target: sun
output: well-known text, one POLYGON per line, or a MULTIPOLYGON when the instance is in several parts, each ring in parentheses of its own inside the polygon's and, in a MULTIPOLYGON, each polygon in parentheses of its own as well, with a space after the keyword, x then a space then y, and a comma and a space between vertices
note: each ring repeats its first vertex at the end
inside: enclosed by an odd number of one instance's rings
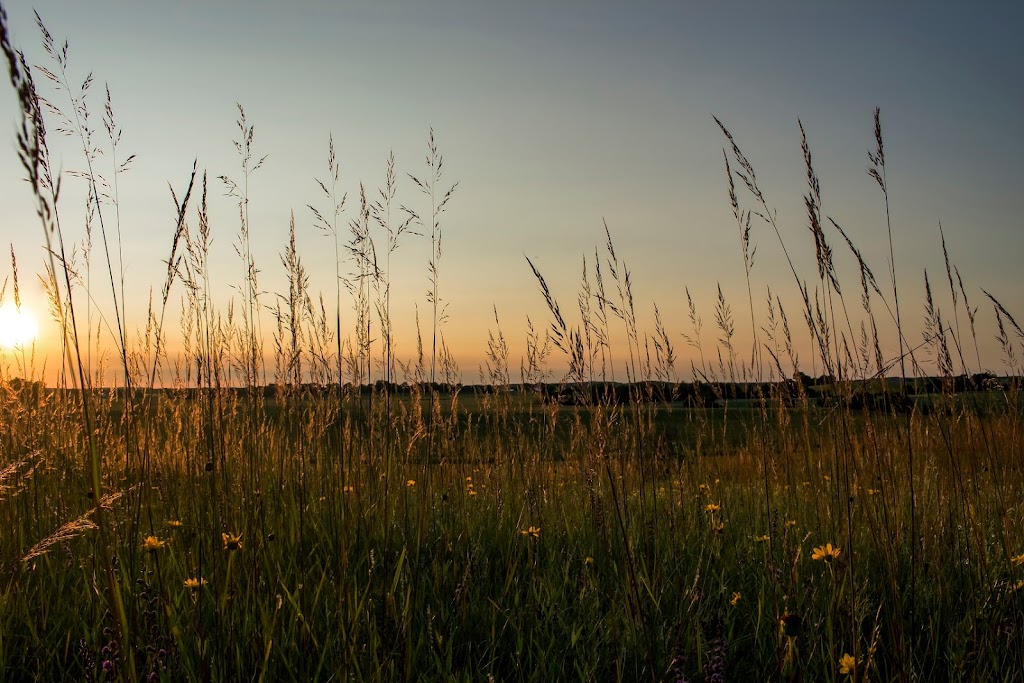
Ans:
POLYGON ((24 306, 18 308, 12 303, 4 303, 0 308, 0 348, 15 348, 31 344, 39 334, 39 326, 33 314, 24 306))

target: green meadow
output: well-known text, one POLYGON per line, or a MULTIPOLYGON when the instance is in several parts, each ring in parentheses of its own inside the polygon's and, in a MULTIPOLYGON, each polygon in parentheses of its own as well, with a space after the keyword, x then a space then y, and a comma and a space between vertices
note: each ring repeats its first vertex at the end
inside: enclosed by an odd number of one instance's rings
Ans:
MULTIPOLYGON (((894 271, 873 271, 847 233, 821 213, 819 181, 804 137, 806 223, 817 254, 817 270, 792 273, 798 303, 769 298, 749 322, 725 299, 689 303, 689 318, 640 329, 629 271, 607 226, 572 298, 552 291, 535 263, 524 264, 523 286, 534 287, 546 317, 514 333, 529 340, 524 358, 513 358, 496 312, 479 384, 467 385, 444 341, 442 215, 459 196, 431 133, 423 173, 400 183, 392 161, 378 200, 361 199, 342 222, 334 147, 315 218, 355 269, 347 294, 318 299, 291 234, 280 255, 288 290, 263 293, 249 246, 247 177, 259 164, 251 123, 239 106, 238 175, 216 181, 238 201, 238 255, 247 271, 230 314, 214 303, 209 247, 208 179, 198 172, 175 195, 177 229, 160 241, 169 255, 141 330, 124 319, 124 283, 109 258, 118 251, 112 203, 100 200, 100 172, 85 172, 91 211, 109 221, 88 259, 71 262, 73 220, 65 219, 37 88, 44 76, 62 82, 67 56, 44 38, 49 77, 19 58, 5 21, 0 23, 9 79, 21 105, 18 150, 39 218, 51 261, 43 281, 62 334, 59 382, 46 384, 25 347, 3 350, 0 371, 0 679, 14 681, 559 681, 1024 681, 1024 415, 1020 366, 1024 331, 996 296, 964 285, 951 259, 927 287, 925 310, 901 311, 894 271), (394 353, 389 272, 383 263, 413 229, 430 242, 427 299, 411 359, 394 353), (85 322, 99 316, 86 282, 115 302, 104 314, 115 344, 105 352, 85 322), (1003 355, 1000 375, 981 370, 978 336, 995 334, 1003 355), (842 280, 833 265, 832 249, 854 255, 858 272, 842 280), (974 329, 979 304, 994 312, 997 329, 974 329), (179 298, 183 314, 165 315, 179 298)), ((751 222, 786 251, 775 213, 737 139, 719 123, 727 154, 723 196, 731 199, 749 291, 752 266, 751 222)), ((889 204, 881 114, 865 129, 880 216, 889 204)), ((68 87, 65 117, 85 106, 85 93, 68 87)), ((18 263, 12 253, 12 274, 1 296, 18 301, 18 263)))

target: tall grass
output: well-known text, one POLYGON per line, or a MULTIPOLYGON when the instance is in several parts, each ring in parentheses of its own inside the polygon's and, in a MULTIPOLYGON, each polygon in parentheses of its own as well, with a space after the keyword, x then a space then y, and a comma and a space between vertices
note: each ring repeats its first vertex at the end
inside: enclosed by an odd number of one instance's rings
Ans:
MULTIPOLYGON (((1002 377, 982 372, 974 308, 940 231, 953 321, 925 276, 925 336, 908 340, 899 307, 880 114, 875 112, 870 172, 882 190, 879 229, 889 233, 892 288, 879 282, 852 237, 826 211, 807 132, 799 126, 807 184, 804 205, 818 276, 799 273, 781 223, 736 136, 716 118, 725 140, 726 193, 739 231, 753 345, 749 354, 736 343, 738 312, 720 288, 713 304, 717 341, 708 343, 700 308, 686 287, 693 382, 678 382, 674 323, 654 304, 654 330, 642 330, 630 271, 605 224, 600 245, 584 256, 575 306, 563 308, 542 273, 543 255, 527 260, 549 314, 543 325, 527 319, 519 382, 511 379, 509 343, 496 306, 480 386, 466 388, 444 340, 440 218, 453 196, 431 131, 425 172, 408 189, 430 206, 421 214, 403 203, 393 155, 376 196, 362 186, 347 245, 338 231, 345 202, 332 138, 314 226, 333 241, 336 281, 325 305, 302 264, 302 216, 281 227, 285 292, 261 292, 251 245, 248 178, 264 162, 255 154, 253 125, 238 107, 240 180, 220 179, 238 206, 237 250, 245 271, 231 304, 219 305, 209 253, 219 227, 209 213, 207 175, 197 165, 173 196, 175 228, 159 295, 142 322, 126 320, 119 243, 102 236, 115 324, 82 333, 80 310, 108 321, 89 275, 81 276, 69 248, 99 221, 101 172, 92 165, 83 177, 90 198, 81 216, 60 203, 60 178, 50 166, 44 99, 0 12, 0 38, 22 114, 17 144, 51 258, 44 281, 64 337, 61 382, 48 388, 27 356, 0 366, 0 677, 13 680, 412 680, 1022 680, 1024 659, 1024 513, 1018 494, 1024 484, 1020 360, 1024 331, 996 295, 972 296, 991 304, 1007 372, 1002 377), (406 362, 393 332, 391 256, 408 235, 410 250, 428 246, 429 335, 406 362), (784 306, 790 283, 759 283, 753 254, 762 233, 782 251, 793 275, 799 318, 784 306), (118 347, 118 385, 102 385, 102 329, 118 347), (180 296, 180 356, 167 355, 167 308, 180 296), (852 284, 839 275, 830 244, 838 237, 858 263, 852 284), (876 312, 896 324, 898 356, 885 357, 876 312), (811 375, 797 350, 800 317, 812 342, 811 375), (350 267, 351 323, 343 326, 343 268, 350 267), (939 375, 925 377, 915 356, 930 354, 939 375)), ((66 54, 43 29, 44 50, 67 71, 66 54)), ((90 161, 99 160, 84 122, 76 138, 90 161)), ((118 140, 109 91, 106 102, 110 146, 118 140)), ((86 88, 70 105, 86 119, 86 88)))

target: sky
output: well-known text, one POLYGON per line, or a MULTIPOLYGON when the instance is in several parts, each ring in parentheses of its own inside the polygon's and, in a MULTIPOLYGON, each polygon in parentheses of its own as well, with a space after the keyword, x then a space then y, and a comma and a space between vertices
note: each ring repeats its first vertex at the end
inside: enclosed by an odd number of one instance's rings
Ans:
MULTIPOLYGON (((641 332, 652 333, 655 303, 678 353, 678 377, 691 377, 687 287, 703 320, 705 354, 715 354, 714 306, 719 285, 733 310, 737 348, 750 349, 751 317, 737 226, 730 206, 717 116, 732 132, 755 169, 800 276, 813 286, 818 276, 803 201, 807 188, 797 120, 804 123, 821 187, 823 211, 849 232, 887 293, 891 288, 884 199, 867 172, 874 108, 882 109, 897 280, 908 340, 921 341, 925 270, 943 319, 967 327, 962 298, 956 315, 946 280, 938 224, 977 315, 980 363, 968 352, 968 370, 1005 371, 986 290, 1024 320, 1024 289, 1019 267, 1024 241, 1018 198, 1024 157, 1024 45, 1016 34, 1024 13, 1015 3, 970 3, 556 2, 198 2, 160 3, 39 1, 33 6, 57 41, 69 43, 69 77, 76 87, 91 73, 94 80, 87 102, 102 142, 103 85, 109 86, 121 138, 117 156, 137 155, 129 171, 118 176, 118 207, 130 331, 142 331, 151 289, 158 297, 176 221, 169 186, 182 195, 194 161, 210 177, 211 273, 219 311, 238 298, 245 267, 235 252, 239 210, 218 176, 240 177, 236 102, 254 127, 253 152, 267 161, 249 178, 252 249, 268 304, 287 287, 281 260, 294 211, 297 243, 313 292, 334 310, 334 244, 316 228, 308 204, 326 208, 315 179, 327 179, 327 138, 333 137, 349 202, 342 226, 355 217, 360 183, 375 196, 393 151, 399 176, 398 202, 428 214, 429 205, 406 174, 421 176, 431 128, 444 159, 443 186, 459 183, 444 216, 439 295, 448 307, 443 333, 467 382, 477 381, 497 309, 516 379, 529 318, 540 329, 551 321, 526 257, 540 269, 571 324, 579 324, 575 306, 583 259, 602 253, 606 221, 619 258, 629 267, 641 332)), ((36 366, 58 367, 57 334, 35 274, 43 271, 44 240, 14 147, 18 112, 11 87, 1 87, 0 234, 17 255, 22 298, 42 319, 36 366)), ((407 361, 415 354, 415 311, 429 321, 428 238, 409 237, 392 257, 391 276, 397 355, 407 361)), ((750 237, 757 248, 751 279, 756 325, 765 324, 767 287, 783 300, 795 328, 800 324, 798 291, 773 229, 755 217, 750 237)), ((65 176, 60 211, 69 242, 84 240, 84 184, 73 173, 84 168, 80 141, 57 135, 51 122, 51 152, 65 176)), ((33 64, 48 66, 30 3, 5 4, 14 40, 33 64)), ((827 231, 854 323, 860 319, 857 269, 838 233, 827 231)), ((95 252, 91 296, 98 309, 112 313, 102 253, 95 252)), ((890 359, 898 353, 898 340, 881 313, 882 349, 890 359)), ((798 336, 804 372, 814 371, 806 333, 798 336)), ((168 349, 177 352, 177 309, 168 315, 168 349)), ((43 95, 66 109, 67 96, 43 84, 43 95)), ((345 335, 353 316, 348 298, 342 301, 345 335)), ((554 379, 565 366, 557 352, 550 359, 554 379)), ((614 327, 613 345, 624 354, 621 326, 614 327)), ((109 152, 97 162, 108 177, 113 166, 109 152)), ((170 295, 175 306, 185 294, 179 283, 170 295)), ((0 282, 12 274, 4 258, 0 282)))

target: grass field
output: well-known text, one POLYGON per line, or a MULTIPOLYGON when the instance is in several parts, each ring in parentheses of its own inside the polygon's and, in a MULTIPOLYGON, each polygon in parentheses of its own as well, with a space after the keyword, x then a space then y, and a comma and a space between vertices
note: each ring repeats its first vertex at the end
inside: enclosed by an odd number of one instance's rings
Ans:
POLYGON ((716 670, 741 678, 787 674, 811 680, 834 678, 843 654, 857 657, 860 677, 1011 680, 1019 676, 1022 608, 1019 492, 1024 481, 1019 454, 1019 411, 978 417, 965 409, 928 415, 846 414, 813 405, 781 406, 766 399, 763 413, 725 418, 726 409, 657 405, 558 407, 526 395, 497 395, 472 407, 428 413, 396 398, 388 415, 383 397, 297 396, 270 407, 259 398, 213 394, 208 403, 159 392, 140 428, 149 436, 126 443, 123 415, 114 401, 92 403, 106 502, 95 509, 77 396, 53 392, 22 399, 5 387, 3 445, 8 457, 2 502, 4 578, 2 666, 9 676, 54 680, 155 673, 169 680, 255 678, 286 680, 423 677, 502 680, 711 678, 716 670), (915 449, 916 552, 911 558, 907 447, 915 449), (128 636, 122 635, 108 579, 112 579, 124 608, 128 636), (815 549, 831 543, 839 555, 814 560, 815 549))
MULTIPOLYGON (((64 256, 65 238, 36 85, 0 21, 10 77, 21 103, 20 154, 53 259, 46 286, 65 337, 59 386, 43 387, 22 350, 4 352, 0 386, 0 679, 51 681, 569 680, 684 681, 761 680, 1024 680, 1024 425, 1019 358, 1024 331, 991 294, 1007 373, 997 378, 969 360, 979 332, 959 272, 946 261, 956 326, 940 316, 928 286, 924 343, 906 340, 895 282, 879 282, 846 234, 835 226, 859 263, 861 281, 838 287, 806 138, 807 216, 819 258, 811 286, 792 268, 803 301, 792 319, 805 321, 821 378, 803 376, 782 301, 768 299, 766 319, 751 322, 753 349, 737 349, 731 308, 719 291, 714 347, 702 347, 700 317, 690 300, 691 380, 679 382, 676 348, 658 313, 654 331, 638 330, 629 274, 610 236, 579 287, 579 323, 567 319, 539 270, 532 269, 550 320, 529 330, 519 381, 513 381, 507 344, 499 326, 488 343, 485 384, 465 388, 442 335, 440 217, 453 195, 431 136, 424 177, 415 180, 430 208, 412 217, 431 241, 430 300, 416 359, 404 361, 393 353, 388 275, 370 257, 373 238, 391 253, 410 223, 391 224, 364 202, 351 226, 353 330, 342 330, 340 287, 334 314, 314 306, 293 237, 282 255, 290 288, 272 297, 260 292, 248 244, 246 183, 224 180, 240 201, 239 255, 248 270, 232 318, 216 308, 210 294, 207 180, 194 174, 178 205, 167 271, 143 332, 128 332, 123 285, 96 245, 91 283, 110 281, 116 391, 103 386, 99 342, 82 328, 91 301, 64 256), (164 317, 172 290, 185 298, 180 357, 168 359, 164 317), (897 329, 898 356, 883 357, 876 322, 883 318, 897 329), (933 358, 935 377, 923 378, 916 356, 933 358), (550 365, 568 368, 562 382, 550 382, 550 365), (613 362, 628 381, 611 384, 613 362)), ((752 214, 782 239, 750 162, 723 124, 727 178, 750 290, 752 214)), ((871 172, 888 204, 881 122, 876 112, 871 172)), ((252 128, 239 108, 241 173, 252 171, 252 128)), ((338 245, 337 198, 322 184, 330 209, 316 214, 338 245)), ((395 198, 393 159, 382 198, 395 198)), ((61 53, 44 44, 60 79, 61 53)), ((97 198, 98 175, 84 174, 97 198)))

